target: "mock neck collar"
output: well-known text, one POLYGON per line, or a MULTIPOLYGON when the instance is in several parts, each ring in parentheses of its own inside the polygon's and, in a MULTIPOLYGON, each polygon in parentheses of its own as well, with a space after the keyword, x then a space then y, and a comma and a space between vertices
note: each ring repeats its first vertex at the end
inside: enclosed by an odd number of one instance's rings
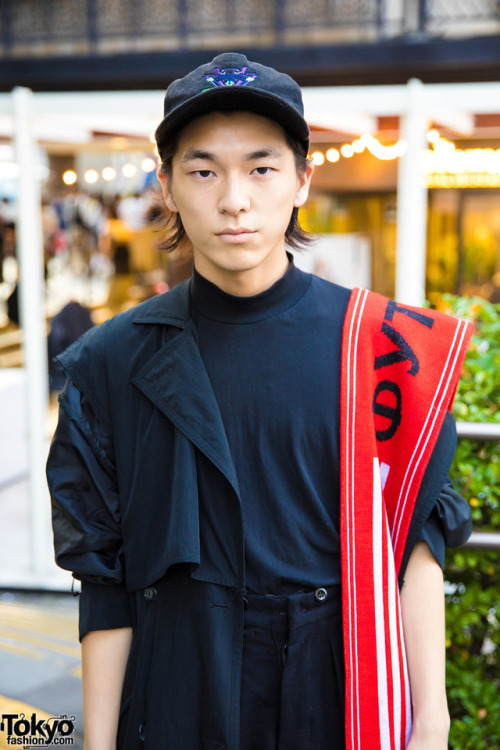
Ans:
POLYGON ((242 297, 229 294, 205 278, 194 269, 191 284, 191 306, 194 311, 203 316, 218 322, 238 324, 253 323, 278 315, 294 305, 306 292, 311 282, 311 275, 301 271, 293 264, 293 256, 288 253, 289 266, 285 273, 269 288, 256 295, 242 297))

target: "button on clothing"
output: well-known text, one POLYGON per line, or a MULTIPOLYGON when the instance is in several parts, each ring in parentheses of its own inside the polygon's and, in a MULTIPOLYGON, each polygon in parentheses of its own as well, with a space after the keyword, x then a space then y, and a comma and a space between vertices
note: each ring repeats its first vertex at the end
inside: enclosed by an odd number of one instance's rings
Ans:
POLYGON ((287 596, 263 596, 247 594, 243 651, 243 669, 241 703, 241 750, 344 750, 344 692, 341 599, 340 585, 306 593, 300 592, 287 596))

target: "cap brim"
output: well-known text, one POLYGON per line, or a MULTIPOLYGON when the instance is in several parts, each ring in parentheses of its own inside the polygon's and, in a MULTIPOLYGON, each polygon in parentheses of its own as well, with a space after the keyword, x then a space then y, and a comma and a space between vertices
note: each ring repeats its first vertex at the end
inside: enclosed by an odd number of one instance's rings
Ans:
POLYGON ((159 145, 170 138, 191 120, 198 116, 215 111, 232 111, 241 109, 255 113, 276 121, 287 131, 298 138, 305 146, 307 151, 309 144, 309 128, 306 121, 292 106, 288 105, 281 99, 260 89, 243 87, 221 87, 201 93, 175 109, 167 115, 157 128, 155 134, 156 141, 159 145))

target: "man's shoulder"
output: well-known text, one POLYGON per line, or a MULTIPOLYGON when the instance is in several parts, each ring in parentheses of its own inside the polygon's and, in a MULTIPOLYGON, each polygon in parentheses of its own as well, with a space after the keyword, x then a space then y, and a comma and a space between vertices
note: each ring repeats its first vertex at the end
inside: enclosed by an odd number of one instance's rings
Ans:
POLYGON ((337 314, 343 317, 346 312, 352 292, 352 290, 317 276, 313 275, 311 285, 311 292, 317 304, 327 312, 337 314))
POLYGON ((312 277, 312 283, 318 293, 329 295, 349 300, 352 292, 352 289, 338 284, 334 282, 313 274, 312 277))
POLYGON ((172 325, 178 328, 183 328, 189 316, 189 293, 186 284, 180 284, 170 291, 152 298, 124 312, 119 313, 85 333, 55 359, 68 376, 74 377, 79 370, 93 371, 95 377, 106 368, 111 367, 115 370, 122 363, 131 361, 148 336, 144 324, 157 325, 159 337, 165 325, 172 325))

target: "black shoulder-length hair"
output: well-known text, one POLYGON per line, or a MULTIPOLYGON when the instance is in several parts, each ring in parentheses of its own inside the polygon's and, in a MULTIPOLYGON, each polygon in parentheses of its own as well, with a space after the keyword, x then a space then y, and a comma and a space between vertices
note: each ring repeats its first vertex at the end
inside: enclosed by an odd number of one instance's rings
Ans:
MULTIPOLYGON (((167 252, 179 251, 182 256, 190 251, 190 244, 179 213, 174 212, 166 214, 162 227, 166 232, 166 237, 158 243, 159 248, 167 252)), ((304 230, 300 225, 298 219, 298 208, 294 206, 285 235, 286 244, 293 249, 303 248, 315 240, 314 235, 304 230)), ((157 144, 159 156, 161 161, 160 170, 166 177, 171 178, 173 158, 176 152, 178 144, 178 135, 167 142, 157 144)), ((303 145, 290 134, 285 131, 286 142, 293 152, 294 156, 297 174, 301 177, 306 171, 309 161, 303 145)))

